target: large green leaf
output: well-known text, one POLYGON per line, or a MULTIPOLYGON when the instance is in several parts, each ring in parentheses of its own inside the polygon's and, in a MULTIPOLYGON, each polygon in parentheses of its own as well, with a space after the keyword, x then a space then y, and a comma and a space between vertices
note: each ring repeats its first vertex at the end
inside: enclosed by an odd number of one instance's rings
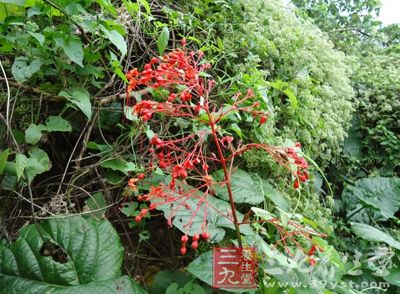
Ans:
MULTIPOLYGON (((172 224, 184 233, 191 236, 203 232, 204 220, 206 216, 207 224, 206 229, 210 236, 210 241, 214 243, 220 242, 225 235, 225 228, 235 229, 232 219, 232 215, 231 208, 228 202, 203 193, 194 189, 194 188, 182 183, 181 186, 183 193, 192 195, 181 201, 176 201, 157 206, 157 209, 163 211, 165 216, 167 219, 173 215, 172 224)), ((247 234, 251 233, 250 225, 241 225, 240 228, 242 234, 247 234)), ((176 194, 176 197, 180 198, 182 196, 166 187, 165 187, 164 191, 172 195, 176 194)), ((236 212, 239 222, 243 221, 243 216, 238 212, 236 212)), ((153 204, 162 201, 163 199, 156 198, 151 200, 153 204)))
POLYGON ((20 236, 14 243, 7 245, 0 244, 0 282, 4 293, 145 293, 134 282, 127 277, 120 277, 120 269, 123 257, 123 249, 116 231, 108 221, 97 222, 85 219, 79 216, 75 216, 48 220, 39 225, 40 233, 35 225, 31 225, 22 229, 20 236), (42 241, 41 235, 47 242, 42 241))
POLYGON ((361 205, 365 207, 365 209, 369 209, 376 220, 383 221, 393 217, 400 207, 400 178, 393 178, 375 177, 373 178, 363 178, 358 180, 353 184, 346 187, 342 194, 342 199, 350 210, 349 214, 350 214, 361 205))
POLYGON ((70 101, 74 104, 85 114, 88 119, 90 119, 92 114, 91 104, 90 100, 90 96, 87 90, 83 88, 72 88, 72 89, 65 91, 60 91, 59 95, 64 97, 70 101))
MULTIPOLYGON (((264 199, 264 195, 260 191, 260 182, 254 181, 250 174, 240 169, 239 169, 231 175, 231 184, 234 201, 236 203, 241 203, 256 204, 261 203, 264 199)), ((223 183, 224 179, 224 174, 222 170, 218 170, 213 174, 213 178, 220 183, 214 185, 213 187, 220 198, 225 200, 229 200, 226 184, 223 183)))
POLYGON ((351 226, 354 233, 359 237, 372 242, 382 242, 387 244, 392 247, 397 249, 400 250, 400 242, 396 240, 392 237, 381 231, 380 230, 366 224, 358 223, 351 223, 351 226))

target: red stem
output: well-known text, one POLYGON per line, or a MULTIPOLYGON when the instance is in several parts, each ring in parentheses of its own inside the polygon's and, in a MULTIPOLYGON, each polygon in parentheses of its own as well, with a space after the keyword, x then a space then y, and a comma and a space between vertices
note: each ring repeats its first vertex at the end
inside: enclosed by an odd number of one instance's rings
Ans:
POLYGON ((224 178, 226 185, 228 193, 229 201, 231 207, 233 219, 234 224, 237 236, 239 248, 243 248, 242 243, 240 230, 239 223, 236 213, 236 210, 234 202, 231 184, 230 179, 230 175, 227 169, 226 162, 227 162, 223 154, 222 149, 220 145, 215 127, 215 125, 207 106, 207 112, 209 119, 209 124, 211 128, 214 141, 216 145, 218 153, 224 174, 224 178))

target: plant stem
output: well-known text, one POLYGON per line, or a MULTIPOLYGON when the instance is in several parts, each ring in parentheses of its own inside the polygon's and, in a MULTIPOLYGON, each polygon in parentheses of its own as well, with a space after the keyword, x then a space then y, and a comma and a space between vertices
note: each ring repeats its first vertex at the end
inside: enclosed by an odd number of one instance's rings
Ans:
POLYGON ((227 169, 226 160, 224 156, 218 139, 214 121, 212 119, 210 114, 207 110, 210 121, 209 124, 211 128, 214 141, 216 145, 218 153, 224 174, 224 178, 226 185, 228 193, 229 201, 231 207, 234 224, 237 236, 239 248, 242 249, 242 243, 240 229, 235 207, 232 190, 230 178, 230 175, 227 169))

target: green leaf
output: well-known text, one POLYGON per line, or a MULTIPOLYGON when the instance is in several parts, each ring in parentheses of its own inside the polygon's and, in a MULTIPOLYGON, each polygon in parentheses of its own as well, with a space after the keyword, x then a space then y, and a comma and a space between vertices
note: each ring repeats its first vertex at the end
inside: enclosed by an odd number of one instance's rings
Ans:
POLYGON ((167 46, 169 38, 169 31, 168 27, 165 26, 162 30, 157 41, 157 45, 159 52, 159 53, 161 56, 164 52, 167 46))
MULTIPOLYGON (((207 215, 207 231, 210 236, 210 242, 216 243, 221 241, 225 235, 225 228, 235 229, 234 225, 231 219, 226 217, 227 215, 231 215, 231 208, 229 203, 220 199, 206 195, 200 191, 197 191, 192 187, 183 183, 179 183, 180 188, 183 192, 191 193, 191 196, 185 200, 185 206, 179 201, 177 201, 160 205, 157 205, 157 209, 163 211, 166 219, 168 219, 173 215, 172 224, 184 233, 192 236, 202 232, 204 228, 204 216, 207 215)), ((164 192, 176 196, 178 200, 182 196, 164 186, 164 192)), ((249 225, 243 225, 240 227, 242 234, 248 234, 250 229, 249 225)), ((152 203, 163 201, 163 199, 157 198, 150 198, 152 203)), ((239 221, 242 221, 243 217, 239 212, 236 212, 239 221)))
POLYGON ((366 224, 361 223, 357 223, 351 222, 351 227, 354 233, 359 237, 372 242, 382 242, 387 244, 392 247, 397 249, 400 250, 400 242, 396 240, 392 237, 381 231, 380 230, 366 224))
POLYGON ((358 120, 359 119, 353 118, 352 123, 352 125, 347 133, 348 137, 345 139, 344 144, 344 152, 351 157, 353 157, 358 160, 362 160, 362 137, 360 129, 360 124, 358 120))
POLYGON ((188 265, 187 270, 196 277, 202 281, 210 285, 213 285, 213 252, 211 251, 207 251, 209 252, 204 253, 197 258, 188 265))
POLYGON ((27 32, 38 41, 40 45, 43 45, 45 40, 45 36, 39 33, 31 32, 27 32))
MULTIPOLYGON (((236 203, 241 203, 256 204, 261 203, 264 199, 264 195, 260 191, 259 187, 259 183, 255 182, 251 176, 243 170, 239 169, 231 175, 231 185, 234 201, 236 203)), ((216 183, 213 187, 220 198, 225 200, 229 200, 228 192, 225 184, 216 183)), ((213 178, 217 181, 222 182, 224 181, 224 175, 223 170, 218 170, 213 174, 213 178)))
POLYGON ((127 203, 120 209, 123 214, 129 217, 135 216, 135 212, 136 212, 139 206, 137 202, 129 202, 131 203, 127 203))
POLYGON ((127 175, 132 171, 136 171, 137 169, 136 165, 135 164, 131 162, 127 162, 123 160, 114 158, 116 159, 112 159, 102 162, 100 165, 101 167, 111 169, 115 171, 119 171, 127 175))
POLYGON ((111 0, 96 0, 96 1, 100 6, 108 11, 112 16, 117 17, 117 11, 113 5, 110 1, 111 0))
POLYGON ((127 45, 124 38, 119 32, 115 30, 111 30, 111 31, 107 29, 102 25, 99 25, 100 28, 103 32, 107 38, 112 44, 116 46, 119 51, 124 55, 127 53, 127 45))
POLYGON ((77 64, 82 67, 83 67, 82 61, 83 61, 84 54, 83 47, 81 41, 76 39, 70 38, 65 44, 62 48, 64 52, 71 61, 77 64))
POLYGON ((375 220, 383 221, 393 217, 400 207, 400 178, 395 178, 376 177, 372 178, 363 178, 358 180, 352 185, 348 185, 342 193, 342 198, 348 208, 352 210, 347 214, 352 214, 355 208, 356 210, 358 205, 362 205, 366 207, 365 209, 369 209, 375 220))
POLYGON ((43 63, 40 59, 35 59, 31 61, 24 57, 19 57, 15 59, 11 69, 11 71, 14 77, 17 82, 22 83, 26 81, 31 77, 37 72, 39 71, 43 63))
POLYGON ((71 102, 77 106, 86 116, 89 120, 91 119, 92 111, 90 99, 90 96, 86 89, 82 88, 73 88, 72 89, 65 91, 60 91, 59 95, 64 97, 71 102))
POLYGON ((39 142, 43 134, 42 135, 42 131, 45 127, 46 126, 42 125, 31 124, 25 132, 25 139, 26 143, 31 144, 35 144, 39 142))
POLYGON ((43 134, 42 132, 44 131, 51 132, 57 132, 55 131, 64 132, 69 132, 72 130, 71 126, 68 121, 59 116, 50 116, 46 121, 46 125, 38 124, 40 125, 32 124, 31 124, 25 132, 25 139, 26 143, 31 144, 35 144, 39 142, 43 134))
POLYGON ((15 167, 18 181, 24 174, 24 171, 28 163, 28 158, 23 154, 17 154, 16 157, 16 163, 15 167))
POLYGON ((383 277, 384 280, 392 284, 393 285, 400 287, 400 271, 399 267, 392 267, 389 271, 389 275, 383 277))
POLYGON ((95 142, 91 141, 90 140, 87 144, 87 147, 88 149, 97 150, 101 152, 111 151, 112 149, 112 147, 105 144, 99 144, 95 142))
POLYGON ((50 170, 51 166, 51 163, 48 156, 46 152, 36 147, 34 147, 29 151, 29 155, 28 160, 26 165, 26 169, 28 180, 30 183, 32 181, 35 176, 43 173, 50 170))
POLYGON ((26 0, 0 0, 0 3, 12 4, 20 6, 24 6, 26 0))
POLYGON ((89 198, 85 201, 85 205, 84 210, 87 211, 95 211, 90 214, 90 215, 97 219, 103 219, 105 218, 105 214, 107 207, 107 203, 105 198, 102 192, 98 192, 96 193, 95 193, 89 198))
POLYGON ((72 128, 69 122, 61 117, 59 116, 49 116, 46 121, 46 125, 44 129, 45 130, 49 132, 69 132, 73 129, 72 128))
POLYGON ((9 149, 7 149, 3 150, 0 154, 0 175, 2 174, 6 165, 9 153, 9 149))
POLYGON ((289 89, 287 89, 282 92, 285 93, 289 99, 290 103, 290 108, 291 106, 292 110, 294 110, 298 108, 298 102, 297 98, 293 92, 289 89))
POLYGON ((117 233, 108 221, 95 222, 79 216, 47 220, 39 225, 40 233, 35 225, 31 225, 22 229, 20 236, 14 243, 7 245, 0 244, 0 283, 5 293, 129 293, 145 293, 129 277, 120 277, 120 269, 123 258, 123 249, 117 233), (42 240, 41 235, 45 238, 46 243, 42 240))
MULTIPOLYGON (((273 187, 267 180, 263 179, 261 179, 262 183, 262 193, 268 198, 280 209, 286 212, 290 212, 290 206, 289 204, 282 194, 273 187)), ((257 178, 254 178, 254 181, 257 182, 257 178)))

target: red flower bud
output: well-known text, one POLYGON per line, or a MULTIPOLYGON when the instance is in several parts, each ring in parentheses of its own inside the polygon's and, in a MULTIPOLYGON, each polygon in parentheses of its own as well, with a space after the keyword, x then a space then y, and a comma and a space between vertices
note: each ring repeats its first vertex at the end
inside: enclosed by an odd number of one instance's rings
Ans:
POLYGON ((181 242, 184 243, 186 243, 189 239, 187 235, 183 235, 181 238, 181 242))
POLYGON ((141 173, 142 174, 138 174, 137 177, 140 181, 141 180, 145 178, 145 174, 141 173))
POLYGON ((293 182, 295 183, 293 184, 295 189, 298 189, 300 185, 298 180, 297 179, 293 182))
POLYGON ((142 218, 139 214, 138 216, 135 217, 135 222, 141 222, 142 218))
POLYGON ((193 241, 191 245, 191 246, 195 251, 198 247, 198 242, 197 241, 193 241))
POLYGON ((186 247, 181 247, 180 251, 181 255, 185 255, 187 251, 186 247))
POLYGON ((204 240, 208 240, 209 238, 209 234, 207 232, 203 232, 202 235, 201 235, 204 240))

